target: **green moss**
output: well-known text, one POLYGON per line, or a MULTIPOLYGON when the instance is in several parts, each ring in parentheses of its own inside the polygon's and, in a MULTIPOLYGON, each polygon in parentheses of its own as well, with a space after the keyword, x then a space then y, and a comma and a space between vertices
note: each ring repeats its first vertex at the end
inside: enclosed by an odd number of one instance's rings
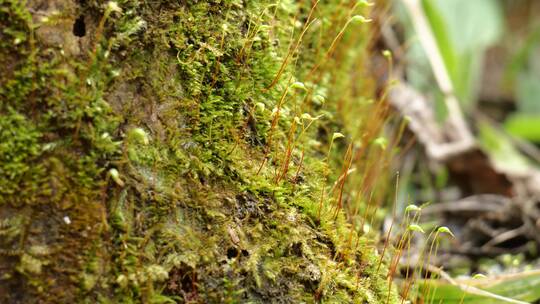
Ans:
POLYGON ((44 168, 39 166, 32 166, 31 164, 41 153, 41 147, 38 142, 41 135, 34 125, 26 119, 26 117, 9 108, 0 121, 0 175, 3 177, 0 182, 0 194, 4 199, 9 200, 14 204, 29 203, 34 198, 40 194, 40 181, 45 174, 44 168))
POLYGON ((341 212, 334 216, 335 197, 324 201, 322 212, 318 207, 329 169, 322 155, 326 155, 329 131, 337 128, 336 117, 358 100, 357 87, 351 80, 337 82, 334 78, 349 75, 363 54, 366 39, 360 35, 346 34, 333 54, 325 53, 347 17, 362 10, 333 1, 314 10, 321 22, 307 31, 299 48, 294 49, 310 7, 290 1, 216 1, 159 2, 119 1, 121 13, 92 0, 77 4, 53 1, 62 11, 56 15, 30 1, 27 7, 15 0, 0 0, 2 35, 0 62, 12 62, 14 72, 0 76, 0 98, 7 101, 0 106, 0 173, 9 177, 0 181, 0 234, 10 237, 1 243, 0 267, 9 271, 0 279, 0 301, 40 299, 51 302, 157 303, 188 302, 337 302, 380 303, 388 294, 385 277, 377 272, 378 257, 363 237, 352 247, 349 236, 356 235, 341 212), (85 37, 73 38, 70 25, 82 13, 88 30, 85 37), (287 87, 296 80, 304 81, 306 91, 287 87), (323 115, 308 128, 311 118, 323 115))

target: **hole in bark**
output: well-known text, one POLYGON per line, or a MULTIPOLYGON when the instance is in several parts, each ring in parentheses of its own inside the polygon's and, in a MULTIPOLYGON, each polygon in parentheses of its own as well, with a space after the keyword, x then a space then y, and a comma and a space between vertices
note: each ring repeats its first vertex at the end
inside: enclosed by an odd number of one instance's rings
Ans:
POLYGON ((239 252, 238 251, 236 248, 232 247, 229 247, 227 251, 227 255, 228 259, 231 259, 237 257, 239 252))
POLYGON ((78 37, 84 37, 86 34, 86 27, 83 14, 82 16, 81 14, 75 21, 73 25, 73 34, 78 37))

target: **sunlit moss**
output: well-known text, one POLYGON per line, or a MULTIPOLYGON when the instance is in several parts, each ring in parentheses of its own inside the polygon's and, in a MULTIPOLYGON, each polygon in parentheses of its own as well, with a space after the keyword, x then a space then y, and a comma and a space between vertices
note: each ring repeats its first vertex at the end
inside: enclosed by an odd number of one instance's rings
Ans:
MULTIPOLYGON (((59 37, 68 37, 70 29, 54 27, 74 20, 83 13, 88 33, 73 45, 44 43, 28 10, 17 1, 2 0, 0 25, 9 26, 8 35, 14 44, 0 51, 0 62, 14 61, 13 73, 0 76, 0 97, 8 102, 0 106, 0 170, 11 178, 0 181, 2 197, 0 208, 25 217, 11 236, 11 259, 0 258, 0 266, 8 265, 7 286, 23 285, 27 297, 59 302, 99 299, 125 303, 186 301, 209 302, 266 302, 278 298, 285 302, 337 301, 379 303, 388 293, 385 278, 374 270, 379 259, 363 238, 354 250, 344 240, 351 232, 343 214, 331 217, 332 200, 327 201, 322 217, 318 218, 319 195, 324 183, 326 140, 319 134, 333 128, 340 88, 332 79, 350 72, 325 52, 334 37, 323 40, 315 27, 303 37, 306 43, 293 50, 309 8, 293 1, 200 1, 147 3, 127 0, 114 2, 86 1, 81 5, 67 4, 63 22, 47 24, 52 32, 64 30, 59 37), (294 116, 311 127, 294 129, 294 116), (48 248, 36 255, 32 248, 48 248), (274 176, 280 169, 282 179, 274 176)), ((331 19, 342 27, 351 9, 333 2, 320 5, 321 27, 336 35, 331 19)), ((361 47, 340 54, 361 52, 361 47)), ((13 290, 6 300, 22 290, 13 290)), ((355 59, 341 58, 345 64, 355 59)))

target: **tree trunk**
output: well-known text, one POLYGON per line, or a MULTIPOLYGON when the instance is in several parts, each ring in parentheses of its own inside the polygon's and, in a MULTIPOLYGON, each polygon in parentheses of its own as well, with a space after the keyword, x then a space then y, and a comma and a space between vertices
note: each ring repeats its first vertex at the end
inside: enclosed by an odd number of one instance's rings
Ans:
POLYGON ((312 1, 244 1, 240 0, 176 1, 121 0, 104 4, 93 0, 0 0, 0 237, 0 303, 171 303, 272 302, 385 303, 389 289, 373 249, 349 227, 335 199, 323 197, 331 164, 325 158, 332 134, 354 101, 371 91, 357 92, 362 78, 351 76, 351 70, 362 68, 368 30, 341 31, 351 14, 366 12, 366 7, 345 1, 325 1, 312 10, 312 1))

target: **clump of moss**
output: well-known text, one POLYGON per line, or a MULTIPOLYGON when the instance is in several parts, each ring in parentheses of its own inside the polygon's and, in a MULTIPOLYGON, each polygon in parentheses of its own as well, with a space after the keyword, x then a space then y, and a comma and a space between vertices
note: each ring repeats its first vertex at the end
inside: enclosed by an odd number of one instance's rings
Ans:
POLYGON ((5 198, 13 198, 9 201, 16 205, 24 203, 31 203, 33 199, 40 196, 40 179, 44 179, 45 171, 42 166, 32 166, 31 163, 41 155, 41 146, 38 144, 41 134, 32 123, 28 121, 26 117, 16 112, 12 108, 8 108, 6 113, 0 121, 0 175, 3 177, 0 186, 0 195, 5 198))
POLYGON ((0 106, 0 172, 9 176, 0 183, 0 235, 9 235, 0 252, 0 267, 9 270, 1 277, 0 300, 9 302, 36 299, 53 302, 79 301, 164 303, 171 302, 357 302, 380 303, 389 294, 385 278, 377 270, 378 258, 365 238, 360 239, 332 198, 321 203, 321 192, 327 186, 327 163, 324 158, 340 107, 357 101, 359 88, 350 81, 337 82, 335 78, 350 74, 365 46, 365 38, 358 34, 338 34, 351 15, 364 12, 364 7, 331 1, 312 10, 309 5, 285 1, 201 1, 144 3, 125 0, 104 5, 97 1, 85 1, 78 4, 53 1, 47 6, 10 0, 0 0, 3 45, 8 41, 18 42, 0 50, 0 62, 13 62, 13 72, 0 76, 0 98, 7 101, 0 106), (85 34, 78 29, 76 39, 69 24, 85 22, 85 34), (346 241, 355 234, 355 247, 346 241))

